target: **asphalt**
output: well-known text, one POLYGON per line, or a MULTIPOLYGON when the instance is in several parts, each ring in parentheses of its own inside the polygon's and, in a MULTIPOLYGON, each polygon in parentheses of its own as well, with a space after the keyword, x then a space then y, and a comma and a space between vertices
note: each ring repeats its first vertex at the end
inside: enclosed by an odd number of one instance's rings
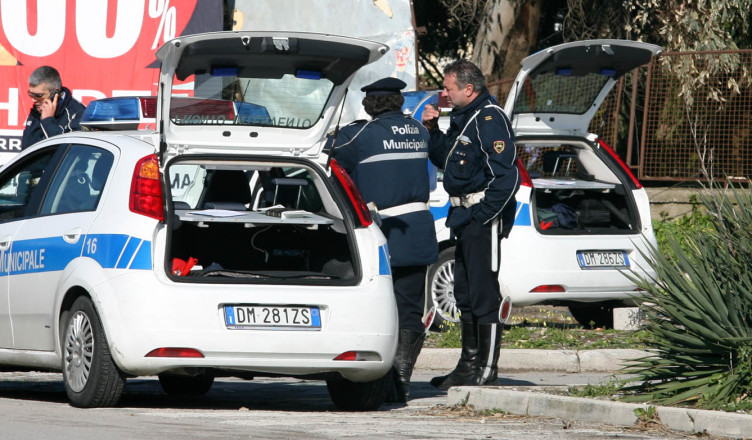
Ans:
MULTIPOLYGON (((511 414, 542 417, 562 418, 568 420, 599 423, 621 426, 634 426, 642 420, 638 414, 645 414, 649 407, 655 408, 655 420, 659 420, 662 425, 673 431, 692 434, 703 434, 738 439, 752 439, 752 415, 641 404, 634 404, 589 398, 571 397, 548 393, 545 388, 532 387, 485 386, 481 387, 453 387, 447 391, 447 405, 468 404, 479 410, 501 410, 511 414)), ((500 352, 499 374, 526 372, 600 373, 617 372, 628 361, 648 355, 645 351, 631 349, 573 350, 549 350, 505 349, 500 352)), ((445 373, 453 369, 459 357, 460 349, 423 348, 416 363, 415 369, 434 370, 445 373)))

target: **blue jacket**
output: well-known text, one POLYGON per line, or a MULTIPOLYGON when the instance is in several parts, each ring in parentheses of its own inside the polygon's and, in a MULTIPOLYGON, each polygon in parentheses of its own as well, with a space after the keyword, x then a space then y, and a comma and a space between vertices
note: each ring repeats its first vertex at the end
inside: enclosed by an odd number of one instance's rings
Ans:
MULTIPOLYGON (((366 202, 373 202, 380 210, 417 202, 427 203, 429 199, 429 184, 427 163, 429 133, 419 121, 398 111, 384 113, 369 121, 356 121, 339 130, 331 155, 349 174, 366 202)), ((436 261, 438 256, 438 248, 433 217, 427 208, 396 216, 384 218, 381 228, 388 241, 392 266, 428 265, 436 261)))
POLYGON ((25 149, 36 143, 52 136, 68 132, 80 130, 80 120, 85 108, 83 104, 73 98, 70 90, 64 87, 63 88, 64 99, 58 101, 57 108, 54 117, 40 119, 41 114, 33 105, 25 123, 22 139, 21 148, 25 149))
POLYGON ((484 197, 479 203, 467 208, 460 206, 451 209, 446 224, 456 233, 472 219, 487 224, 492 220, 500 216, 502 220, 501 236, 508 236, 514 221, 516 206, 515 194, 520 184, 520 175, 516 164, 517 158, 513 132, 510 121, 498 105, 496 101, 486 90, 467 106, 452 111, 450 118, 450 126, 445 135, 437 127, 430 131, 430 159, 438 167, 444 169, 443 185, 449 196, 456 197, 484 191, 484 197))

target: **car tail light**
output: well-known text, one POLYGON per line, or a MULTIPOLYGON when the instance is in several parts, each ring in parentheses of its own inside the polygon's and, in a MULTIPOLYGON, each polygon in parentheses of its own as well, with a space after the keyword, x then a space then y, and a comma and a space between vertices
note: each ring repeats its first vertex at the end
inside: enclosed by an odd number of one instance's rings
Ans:
POLYGON ((522 162, 518 157, 517 159, 517 166, 520 173, 521 181, 521 186, 524 186, 532 188, 533 187, 533 183, 528 172, 522 162))
POLYGON ((129 203, 129 208, 132 212, 154 218, 160 221, 164 220, 164 213, 162 187, 158 161, 156 155, 152 154, 139 160, 135 167, 132 179, 129 203))
POLYGON ((511 314, 512 309, 512 305, 510 297, 506 295, 502 301, 499 310, 499 321, 502 323, 506 323, 509 318, 511 314))
POLYGON ((163 347, 152 350, 144 357, 159 357, 182 358, 202 358, 205 356, 198 350, 190 348, 172 347, 163 347))
POLYGON ((369 209, 355 185, 345 170, 339 165, 335 159, 332 159, 330 163, 332 171, 344 189, 359 219, 361 225, 364 227, 370 226, 373 222, 369 209))
POLYGON ((144 118, 156 118, 156 97, 142 97, 139 98, 141 106, 142 113, 144 118))
POLYGON ((559 285, 540 285, 529 291, 532 293, 561 293, 566 291, 563 286, 559 285))
POLYGON ((617 155, 613 149, 600 139, 598 139, 598 143, 621 167, 627 174, 637 189, 642 188, 642 185, 623 160, 617 155))
POLYGON ((347 351, 342 353, 334 358, 334 360, 341 361, 380 361, 382 360, 381 356, 376 353, 372 352, 351 351, 347 351))

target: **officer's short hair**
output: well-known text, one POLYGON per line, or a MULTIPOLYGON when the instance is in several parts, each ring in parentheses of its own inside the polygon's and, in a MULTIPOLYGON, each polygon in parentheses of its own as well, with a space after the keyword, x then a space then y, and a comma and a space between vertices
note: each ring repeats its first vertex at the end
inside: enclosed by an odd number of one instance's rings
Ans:
POLYGON ((444 75, 453 74, 460 88, 468 84, 473 85, 474 89, 480 93, 486 91, 486 84, 484 75, 476 65, 467 60, 462 59, 453 62, 447 65, 444 70, 444 75))
POLYGON ((41 66, 33 71, 29 78, 29 84, 32 88, 42 84, 46 84, 50 90, 58 90, 62 88, 61 78, 58 71, 54 68, 50 66, 41 66))
POLYGON ((364 109, 369 116, 374 117, 382 113, 392 111, 400 111, 404 102, 404 97, 400 94, 395 95, 371 96, 364 97, 362 102, 364 109))

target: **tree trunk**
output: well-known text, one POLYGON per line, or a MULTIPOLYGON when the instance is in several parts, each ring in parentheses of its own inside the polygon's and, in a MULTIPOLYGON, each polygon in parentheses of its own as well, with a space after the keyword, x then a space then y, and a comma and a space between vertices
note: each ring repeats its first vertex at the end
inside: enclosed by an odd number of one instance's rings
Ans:
POLYGON ((541 10, 542 0, 488 0, 484 17, 480 25, 473 49, 472 60, 479 67, 486 77, 487 82, 514 78, 519 69, 520 61, 532 52, 536 46, 541 10))

